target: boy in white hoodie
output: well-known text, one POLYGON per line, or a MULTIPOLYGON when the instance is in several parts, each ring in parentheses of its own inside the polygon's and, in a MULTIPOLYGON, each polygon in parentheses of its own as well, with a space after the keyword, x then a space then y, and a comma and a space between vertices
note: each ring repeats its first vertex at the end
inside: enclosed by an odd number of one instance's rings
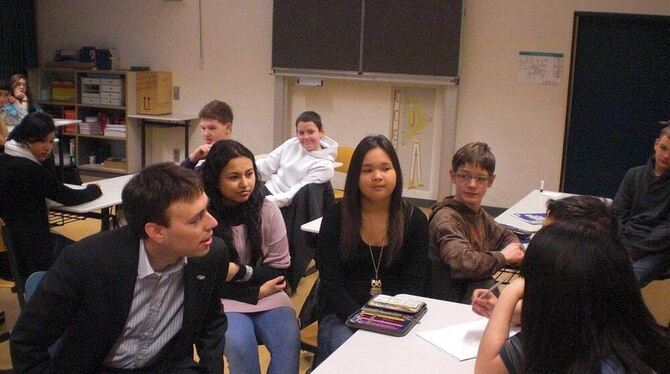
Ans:
POLYGON ((266 199, 273 202, 280 207, 284 207, 290 205, 295 194, 306 185, 312 183, 320 184, 330 181, 334 173, 334 165, 338 144, 332 139, 325 136, 320 116, 316 112, 307 111, 300 114, 296 120, 296 137, 289 139, 270 153, 267 157, 256 161, 257 168, 263 179, 268 193, 266 199))

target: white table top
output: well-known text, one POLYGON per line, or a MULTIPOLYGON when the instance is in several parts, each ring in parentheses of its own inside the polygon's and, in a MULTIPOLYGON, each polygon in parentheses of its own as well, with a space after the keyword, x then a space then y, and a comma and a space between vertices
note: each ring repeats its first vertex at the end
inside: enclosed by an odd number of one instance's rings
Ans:
POLYGON ((67 126, 67 125, 78 124, 82 122, 81 120, 71 119, 66 119, 54 118, 54 123, 56 127, 67 126))
POLYGON ((169 114, 160 115, 140 114, 128 114, 128 118, 142 119, 153 120, 159 122, 181 122, 193 120, 198 118, 197 115, 187 114, 180 114, 173 113, 169 114))
POLYGON ((475 359, 460 361, 415 334, 419 332, 439 329, 462 323, 475 321, 482 318, 471 311, 468 305, 421 297, 411 296, 427 303, 428 311, 417 325, 405 337, 396 337, 360 330, 355 333, 351 338, 320 365, 313 373, 320 374, 364 373, 368 374, 419 373, 448 373, 453 374, 466 373, 470 374, 474 372, 475 359))
MULTIPOLYGON (((47 199, 49 208, 58 208, 58 210, 76 213, 89 213, 101 209, 121 204, 122 201, 121 196, 122 191, 127 182, 135 175, 133 174, 121 176, 83 184, 87 185, 91 183, 98 184, 103 194, 98 198, 92 201, 77 205, 71 206, 65 206, 47 199)), ((81 187, 74 185, 67 185, 73 188, 81 187)))
POLYGON ((322 217, 320 217, 316 219, 308 222, 302 225, 301 225, 300 229, 303 231, 317 234, 319 233, 322 220, 322 217))
POLYGON ((513 213, 546 213, 546 203, 551 199, 559 199, 573 195, 571 194, 544 190, 542 193, 538 190, 533 190, 527 195, 511 207, 494 219, 499 223, 525 230, 535 232, 541 228, 541 225, 532 225, 524 221, 513 215, 513 213))

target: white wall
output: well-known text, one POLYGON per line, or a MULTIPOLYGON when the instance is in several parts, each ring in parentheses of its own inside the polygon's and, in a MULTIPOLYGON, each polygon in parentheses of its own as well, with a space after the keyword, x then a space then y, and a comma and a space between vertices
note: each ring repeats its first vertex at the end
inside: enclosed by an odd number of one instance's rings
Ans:
MULTIPOLYGON (((483 203, 494 206, 510 206, 543 180, 547 189, 558 189, 560 179, 574 11, 591 11, 670 15, 670 0, 464 0, 465 15, 463 21, 455 142, 457 146, 476 140, 489 142, 497 157, 497 180, 483 203), (564 74, 560 85, 537 85, 516 82, 519 50, 564 52, 564 74)), ((274 92, 274 77, 270 76, 272 7, 271 0, 203 0, 204 68, 199 66, 197 1, 167 2, 160 0, 37 0, 38 18, 38 39, 41 64, 51 59, 55 50, 90 45, 120 49, 123 65, 148 65, 173 72, 173 84, 181 87, 182 99, 173 103, 175 112, 197 112, 202 105, 214 97, 230 102, 235 114, 234 136, 256 152, 268 152, 272 147, 274 92)), ((300 108, 307 107, 316 101, 332 103, 333 116, 323 116, 328 125, 327 131, 342 143, 355 145, 362 135, 388 128, 390 97, 387 83, 339 82, 329 85, 333 88, 312 96, 313 88, 301 88, 290 95, 290 116, 294 118, 300 108)), ((170 140, 163 140, 165 131, 154 131, 154 144, 165 144, 153 151, 152 160, 171 159, 171 148, 181 143, 180 131, 173 132, 170 140)), ((199 143, 199 135, 194 127, 191 139, 192 147, 199 143)), ((448 164, 449 156, 445 155, 442 162, 448 164)))
POLYGON ((560 182, 571 50, 574 11, 591 11, 670 15, 670 0, 558 0, 464 0, 465 12, 461 45, 459 99, 457 114, 456 147, 477 139, 491 144, 497 160, 495 184, 485 197, 485 205, 508 207, 533 189, 539 187, 540 180, 545 180, 545 189, 557 190, 560 182), (564 73, 560 85, 540 85, 517 82, 518 51, 564 52, 564 73))
MULTIPOLYGON (((224 100, 230 104, 234 113, 234 136, 255 152, 266 152, 272 149, 272 134, 274 87, 274 78, 270 74, 271 68, 272 0, 202 0, 202 23, 204 63, 200 68, 198 9, 198 0, 185 0, 178 2, 167 2, 160 0, 37 0, 38 47, 41 65, 50 60, 58 49, 77 49, 86 45, 119 49, 122 66, 127 68, 131 65, 148 65, 154 70, 172 71, 173 85, 180 87, 181 100, 173 101, 173 112, 197 114, 202 105, 213 99, 224 100)), ((153 129, 147 142, 154 145, 152 152, 148 154, 148 161, 172 160, 172 147, 183 148, 183 129, 153 129)), ((191 148, 202 143, 197 126, 192 126, 191 148)))

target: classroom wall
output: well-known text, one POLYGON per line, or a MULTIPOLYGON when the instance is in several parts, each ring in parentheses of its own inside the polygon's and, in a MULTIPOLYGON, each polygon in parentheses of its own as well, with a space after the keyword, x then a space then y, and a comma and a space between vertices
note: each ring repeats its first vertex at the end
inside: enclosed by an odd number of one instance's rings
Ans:
MULTIPOLYGON (((202 24, 204 63, 200 65, 198 7, 198 0, 167 1, 159 0, 36 0, 40 65, 52 59, 57 49, 77 49, 86 45, 119 49, 122 66, 147 65, 153 70, 167 70, 172 72, 173 85, 180 87, 180 100, 173 102, 173 113, 197 113, 204 104, 215 98, 226 101, 232 106, 234 114, 234 136, 255 152, 265 152, 273 149, 272 133, 274 94, 274 77, 270 75, 272 8, 272 0, 202 0, 202 24)), ((148 143, 154 146, 148 156, 148 162, 172 159, 173 147, 180 147, 183 156, 183 129, 150 129, 148 143)), ((192 126, 190 149, 202 143, 197 126, 192 126)))
MULTIPOLYGON (((464 0, 465 15, 463 20, 458 101, 454 110, 456 147, 476 139, 489 142, 497 156, 497 178, 483 203, 507 208, 545 180, 545 189, 558 189, 560 180, 573 20, 573 11, 591 11, 670 15, 670 3, 666 0, 464 0), (516 82, 519 50, 564 52, 562 81, 557 85, 539 85, 516 82)), ((173 72, 173 84, 181 87, 181 100, 173 102, 175 112, 197 112, 202 105, 214 97, 229 101, 235 112, 234 137, 246 144, 255 152, 266 152, 272 149, 275 87, 275 77, 270 75, 272 0, 202 0, 204 64, 200 67, 198 42, 198 0, 167 2, 160 0, 36 0, 40 63, 51 59, 56 49, 93 45, 119 49, 123 65, 144 65, 173 72)), ((317 99, 334 104, 323 120, 338 125, 328 129, 342 144, 355 144, 363 135, 388 126, 389 116, 384 108, 391 108, 388 84, 338 81, 320 88, 298 88, 288 95, 288 118, 317 99), (315 89, 320 89, 318 96, 310 95, 315 89)), ((151 160, 171 160, 173 148, 181 143, 180 131, 153 130, 151 160)), ((446 172, 451 155, 443 154, 442 190, 447 192, 449 184, 446 172)), ((200 143, 199 134, 194 126, 191 141, 192 147, 200 143)), ((290 123, 281 124, 285 131, 290 128, 290 123)))

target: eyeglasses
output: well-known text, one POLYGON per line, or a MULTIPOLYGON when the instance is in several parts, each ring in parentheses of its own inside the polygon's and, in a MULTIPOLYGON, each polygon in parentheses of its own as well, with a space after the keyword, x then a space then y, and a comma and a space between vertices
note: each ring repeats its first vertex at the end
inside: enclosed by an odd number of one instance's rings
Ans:
POLYGON ((490 180, 490 176, 485 176, 481 175, 473 176, 467 174, 457 173, 455 175, 458 182, 464 183, 468 183, 473 179, 475 180, 477 184, 486 184, 490 180))

